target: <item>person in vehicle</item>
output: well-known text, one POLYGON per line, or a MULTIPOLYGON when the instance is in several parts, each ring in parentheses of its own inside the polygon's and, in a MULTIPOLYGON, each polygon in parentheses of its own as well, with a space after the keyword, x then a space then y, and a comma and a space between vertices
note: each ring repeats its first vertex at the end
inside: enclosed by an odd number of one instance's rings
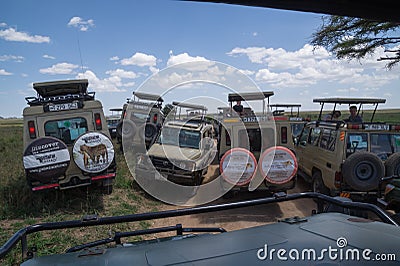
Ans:
POLYGON ((326 121, 335 120, 333 121, 339 120, 339 119, 341 115, 341 111, 337 110, 335 111, 331 114, 327 114, 324 118, 325 122, 326 121))
POLYGON ((357 123, 362 123, 362 119, 357 113, 357 107, 355 106, 350 106, 349 110, 350 114, 349 118, 346 120, 345 120, 346 122, 357 123))
POLYGON ((243 113, 243 105, 241 105, 241 101, 237 101, 236 103, 237 104, 233 106, 233 110, 235 111, 240 115, 244 114, 243 113))

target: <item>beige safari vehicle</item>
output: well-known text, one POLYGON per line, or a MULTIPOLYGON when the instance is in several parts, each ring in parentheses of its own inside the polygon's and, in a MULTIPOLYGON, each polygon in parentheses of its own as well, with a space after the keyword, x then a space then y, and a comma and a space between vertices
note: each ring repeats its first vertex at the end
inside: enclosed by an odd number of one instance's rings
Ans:
POLYGON ((103 110, 101 102, 95 99, 94 93, 87 93, 88 80, 83 79, 79 80, 68 80, 34 83, 33 87, 37 93, 37 97, 26 97, 28 106, 23 111, 24 128, 23 132, 24 154, 23 161, 28 184, 33 191, 48 189, 65 189, 96 184, 102 187, 106 193, 111 193, 113 183, 116 173, 116 165, 114 157, 114 151, 103 110))
POLYGON ((207 109, 205 106, 187 103, 173 102, 174 108, 164 123, 160 134, 155 142, 149 149, 146 154, 139 154, 135 172, 137 176, 148 176, 149 172, 153 172, 153 178, 164 179, 168 180, 177 184, 188 186, 197 186, 201 185, 209 165, 216 155, 216 149, 217 141, 215 137, 215 132, 213 124, 206 118, 206 113, 207 109), (186 116, 181 114, 181 109, 186 109, 186 116))
MULTIPOLYGON (((260 164, 264 154, 268 149, 277 146, 290 148, 294 145, 290 145, 292 128, 290 122, 287 118, 283 119, 283 113, 274 115, 269 110, 269 98, 275 94, 271 91, 265 92, 233 93, 228 95, 228 100, 230 107, 219 108, 220 112, 219 114, 221 123, 219 130, 219 136, 218 149, 220 162, 220 171, 223 172, 225 155, 226 156, 233 151, 237 150, 238 156, 241 152, 250 154, 250 164, 260 164), (262 102, 262 113, 257 114, 248 107, 244 107, 242 113, 238 114, 233 110, 233 102, 237 101, 245 102, 254 101, 258 101, 262 102)), ((271 192, 285 192, 295 186, 296 174, 296 170, 287 175, 276 179, 268 177, 268 173, 260 173, 256 167, 247 170, 254 171, 243 175, 237 184, 233 187, 232 191, 239 190, 244 190, 265 189, 271 192), (255 182, 251 181, 259 180, 255 182)))
POLYGON ((126 103, 123 105, 120 122, 118 124, 116 129, 117 133, 117 141, 121 144, 120 148, 123 149, 122 140, 137 145, 144 143, 147 149, 153 144, 159 133, 161 127, 164 121, 164 116, 162 110, 162 104, 164 100, 158 95, 140 92, 133 92, 133 96, 132 99, 128 99, 126 103))
POLYGON ((356 98, 325 98, 312 100, 322 105, 318 120, 307 123, 298 138, 295 150, 299 166, 299 174, 313 184, 313 191, 328 194, 337 195, 343 192, 353 197, 375 195, 382 184, 381 179, 385 176, 400 175, 400 126, 379 122, 372 122, 379 103, 385 103, 386 99, 356 98), (359 123, 346 122, 342 120, 336 121, 323 121, 323 108, 325 104, 334 104, 332 114, 339 105, 358 106, 358 112, 362 111, 362 106, 368 104, 375 107, 370 121, 359 123))

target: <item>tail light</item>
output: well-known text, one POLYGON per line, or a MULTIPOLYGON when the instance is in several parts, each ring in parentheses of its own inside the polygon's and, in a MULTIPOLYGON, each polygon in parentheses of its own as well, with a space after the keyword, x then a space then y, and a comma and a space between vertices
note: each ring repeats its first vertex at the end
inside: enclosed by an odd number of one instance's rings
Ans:
POLYGON ((281 143, 287 143, 287 127, 282 127, 281 130, 281 143))
POLYGON ((154 114, 153 121, 154 124, 156 124, 158 119, 158 114, 154 114))
POLYGON ((361 124, 349 124, 347 125, 348 129, 362 129, 363 127, 363 125, 361 124))
POLYGON ((29 120, 31 121, 28 121, 28 125, 29 135, 31 139, 37 138, 36 137, 36 133, 35 122, 33 120, 29 120))
POLYGON ((334 183, 335 186, 338 190, 341 186, 342 180, 342 176, 341 172, 335 172, 335 176, 334 183))
POLYGON ((95 113, 94 118, 95 116, 95 126, 96 130, 101 130, 102 128, 102 122, 101 117, 99 113, 95 113))
POLYGON ((400 131, 400 125, 391 125, 391 130, 398 131, 400 131))

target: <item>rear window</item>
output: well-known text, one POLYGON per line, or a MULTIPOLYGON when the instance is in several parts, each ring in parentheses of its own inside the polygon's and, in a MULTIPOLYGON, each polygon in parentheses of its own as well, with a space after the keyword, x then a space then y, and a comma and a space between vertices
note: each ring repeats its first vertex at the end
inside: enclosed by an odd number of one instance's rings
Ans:
POLYGON ((71 144, 82 134, 88 131, 88 128, 86 119, 81 117, 72 118, 61 120, 55 120, 46 122, 44 126, 46 136, 51 136, 57 138, 61 140, 67 144, 71 144))
POLYGON ((389 155, 393 153, 398 152, 400 151, 400 134, 384 134, 380 133, 378 134, 372 134, 370 135, 371 141, 371 152, 378 154, 385 154, 389 155))

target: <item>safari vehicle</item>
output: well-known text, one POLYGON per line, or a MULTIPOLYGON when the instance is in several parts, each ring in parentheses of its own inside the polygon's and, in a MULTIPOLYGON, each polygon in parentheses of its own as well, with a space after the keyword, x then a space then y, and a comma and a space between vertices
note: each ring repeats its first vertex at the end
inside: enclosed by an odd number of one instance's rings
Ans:
POLYGON ((122 112, 123 109, 121 108, 111 108, 110 111, 112 112, 110 116, 106 117, 108 127, 111 138, 116 138, 117 134, 117 127, 120 120, 121 115, 117 115, 113 113, 116 112, 122 112))
POLYGON ((287 265, 291 264, 302 265, 330 264, 351 265, 370 265, 380 261, 387 265, 398 265, 400 261, 400 231, 398 225, 381 209, 371 204, 347 201, 312 192, 275 197, 254 199, 245 201, 173 210, 109 217, 86 216, 81 220, 42 223, 28 226, 19 230, 0 248, 0 260, 19 244, 22 251, 23 266, 44 265, 188 265, 287 265), (30 237, 41 232, 48 234, 55 230, 71 229, 81 230, 89 227, 176 217, 199 214, 211 215, 219 211, 226 211, 253 206, 266 206, 286 201, 293 201, 301 199, 316 199, 325 201, 331 205, 330 211, 320 213, 313 211, 313 215, 304 217, 284 217, 276 222, 248 228, 230 231, 220 227, 186 227, 181 224, 133 231, 117 232, 102 239, 73 246, 67 249, 65 253, 57 254, 38 255, 42 250, 30 245, 30 237), (129 241, 129 237, 150 236, 154 237, 147 240, 129 241), (154 238, 155 234, 168 232, 169 236, 154 238), (367 215, 367 219, 358 215, 367 215))
POLYGON ((143 141, 148 149, 154 142, 164 121, 164 116, 162 112, 162 104, 164 100, 158 95, 140 92, 133 92, 133 98, 126 101, 128 102, 123 105, 120 122, 117 126, 117 140, 121 145, 121 151, 123 146, 122 144, 123 138, 128 141, 132 140, 132 143, 138 145, 143 141))
POLYGON ((215 158, 217 141, 215 137, 215 130, 213 124, 208 121, 205 116, 207 109, 205 106, 188 103, 173 102, 174 109, 172 110, 171 119, 167 119, 163 126, 160 134, 155 142, 145 154, 139 154, 136 169, 136 176, 148 175, 150 170, 153 177, 161 179, 164 178, 178 184, 199 186, 202 183, 204 176, 207 172, 208 166, 215 158), (182 108, 186 109, 187 115, 182 117, 181 112, 182 108))
POLYGON ((312 183, 314 191, 333 195, 337 195, 342 192, 350 194, 353 198, 357 196, 368 197, 375 197, 378 191, 384 189, 385 184, 379 181, 386 176, 399 175, 400 171, 400 126, 379 122, 372 122, 379 103, 385 103, 385 99, 358 98, 325 98, 312 100, 322 105, 318 120, 307 124, 300 135, 296 147, 296 153, 299 165, 299 174, 312 183), (346 122, 342 120, 338 121, 322 121, 322 112, 325 104, 334 104, 333 112, 338 105, 359 105, 358 111, 362 110, 362 105, 371 104, 375 106, 370 120, 357 123, 346 122))
POLYGON ((37 93, 37 97, 26 97, 28 105, 23 111, 24 128, 23 132, 24 154, 23 161, 28 184, 33 191, 48 189, 64 189, 89 185, 95 183, 103 188, 105 192, 111 193, 113 181, 116 174, 116 165, 114 157, 114 151, 103 110, 101 102, 95 99, 94 93, 87 92, 88 80, 82 79, 80 80, 68 80, 34 83, 33 87, 37 93))
POLYGON ((301 104, 272 104, 268 106, 270 106, 275 123, 276 129, 277 138, 280 142, 279 145, 285 146, 294 152, 294 143, 295 139, 300 133, 306 122, 306 120, 300 116, 300 110, 301 104), (295 108, 298 111, 294 111, 295 108))
MULTIPOLYGON (((280 123, 276 123, 275 118, 269 110, 269 98, 275 94, 271 91, 263 92, 233 93, 228 95, 229 108, 219 108, 223 112, 218 116, 222 116, 219 132, 219 138, 218 149, 220 161, 220 170, 223 174, 224 168, 225 160, 231 157, 229 155, 234 149, 241 148, 245 149, 244 153, 248 153, 249 162, 253 167, 246 167, 249 173, 244 173, 237 184, 232 190, 244 190, 265 189, 271 192, 287 191, 295 186, 295 171, 284 178, 277 179, 268 177, 267 173, 260 173, 257 169, 256 165, 261 163, 259 159, 266 158, 265 153, 269 148, 276 146, 283 146, 290 147, 288 139, 290 138, 292 129, 289 122, 280 123), (237 114, 232 107, 235 101, 247 102, 257 100, 262 102, 262 114, 256 114, 250 107, 244 107, 242 114, 237 114), (253 187, 252 179, 262 181, 254 183, 256 187, 253 187), (259 187, 256 183, 261 183, 259 187)), ((287 157, 294 156, 290 150, 279 149, 287 155, 281 155, 291 161, 293 161, 287 157)))

